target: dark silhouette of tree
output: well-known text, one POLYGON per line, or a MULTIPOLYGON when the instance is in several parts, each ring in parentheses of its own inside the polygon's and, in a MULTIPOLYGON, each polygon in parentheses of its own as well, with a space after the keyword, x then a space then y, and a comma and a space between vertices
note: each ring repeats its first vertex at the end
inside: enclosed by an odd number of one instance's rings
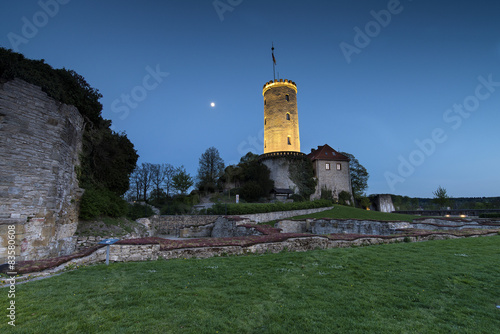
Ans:
POLYGON ((433 192, 434 198, 433 197, 433 202, 437 204, 440 208, 444 208, 448 206, 450 202, 450 198, 447 193, 446 189, 440 186, 439 186, 436 191, 433 192))
POLYGON ((194 182, 192 178, 186 171, 183 165, 182 167, 177 168, 175 173, 172 179, 172 187, 176 190, 182 194, 185 194, 190 187, 193 186, 194 182))
POLYGON ((147 201, 148 195, 148 193, 152 185, 152 164, 148 163, 142 163, 139 169, 138 168, 138 173, 139 185, 141 190, 141 194, 142 200, 147 201))
POLYGON ((170 164, 166 163, 165 165, 164 163, 164 187, 166 195, 169 196, 172 188, 173 181, 173 177, 176 173, 176 169, 170 164))
POLYGON ((368 186, 367 182, 369 177, 369 174, 364 166, 362 166, 356 158, 351 154, 344 152, 339 152, 346 156, 350 159, 349 165, 349 169, 351 180, 352 190, 353 194, 356 199, 360 199, 363 195, 368 186))
POLYGON ((224 171, 224 162, 220 156, 218 150, 214 147, 210 147, 202 154, 199 160, 199 166, 197 178, 197 186, 200 191, 211 192, 215 191, 219 186, 218 182, 219 178, 223 175, 224 171))
POLYGON ((232 182, 241 185, 240 194, 243 199, 249 202, 253 202, 263 197, 267 197, 273 188, 274 186, 274 181, 270 179, 270 171, 267 166, 258 161, 258 155, 249 152, 241 158, 239 164, 236 166, 230 166, 226 169, 226 173, 220 178, 226 182, 232 182))
POLYGON ((165 178, 165 164, 152 164, 151 167, 151 180, 152 184, 154 187, 154 194, 152 194, 152 196, 156 201, 160 201, 160 196, 164 193, 162 189, 162 186, 164 182, 165 178))

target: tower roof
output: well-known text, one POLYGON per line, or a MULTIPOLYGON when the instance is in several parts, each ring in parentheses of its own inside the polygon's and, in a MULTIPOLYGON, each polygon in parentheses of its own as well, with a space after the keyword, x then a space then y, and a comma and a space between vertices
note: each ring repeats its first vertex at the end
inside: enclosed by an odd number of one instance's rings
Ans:
POLYGON ((290 80, 286 79, 275 79, 274 81, 270 81, 263 85, 263 95, 264 95, 266 91, 274 87, 285 86, 286 86, 295 90, 295 93, 297 93, 297 88, 296 83, 290 80))
POLYGON ((345 161, 349 161, 348 157, 336 151, 328 145, 326 144, 322 146, 320 146, 319 145, 317 149, 311 149, 311 153, 308 154, 308 156, 312 161, 319 160, 345 161))

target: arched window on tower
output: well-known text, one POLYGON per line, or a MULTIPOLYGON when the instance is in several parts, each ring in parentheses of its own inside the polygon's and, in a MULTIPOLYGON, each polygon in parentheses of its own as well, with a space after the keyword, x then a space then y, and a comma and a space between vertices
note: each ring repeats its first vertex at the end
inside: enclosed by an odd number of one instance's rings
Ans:
POLYGON ((290 120, 290 113, 287 113, 286 116, 286 120, 290 120))
POLYGON ((286 94, 286 101, 289 101, 289 94, 286 94))
POLYGON ((264 105, 266 105, 266 99, 264 99, 264 105))
POLYGON ((265 117, 264 121, 264 125, 268 124, 267 123, 267 118, 265 117))
POLYGON ((291 140, 290 136, 287 136, 287 144, 290 145, 291 145, 291 140))

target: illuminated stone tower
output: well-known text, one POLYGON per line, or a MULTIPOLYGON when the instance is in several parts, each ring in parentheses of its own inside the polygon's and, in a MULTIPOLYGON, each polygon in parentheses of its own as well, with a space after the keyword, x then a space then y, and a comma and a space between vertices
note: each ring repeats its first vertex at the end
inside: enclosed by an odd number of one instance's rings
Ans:
POLYGON ((297 101, 296 97, 298 89, 293 81, 281 79, 267 82, 263 87, 264 107, 264 153, 260 157, 260 161, 268 167, 270 171, 270 177, 274 182, 275 189, 274 190, 275 194, 288 197, 291 193, 298 193, 300 190, 298 185, 293 181, 293 177, 290 171, 290 166, 296 166, 298 162, 307 158, 305 154, 300 152, 300 144, 297 101))
POLYGON ((296 85, 293 81, 281 79, 267 82, 263 87, 264 107, 264 154, 276 152, 300 152, 300 146, 299 127, 297 103, 296 94, 297 96, 297 89, 296 85))

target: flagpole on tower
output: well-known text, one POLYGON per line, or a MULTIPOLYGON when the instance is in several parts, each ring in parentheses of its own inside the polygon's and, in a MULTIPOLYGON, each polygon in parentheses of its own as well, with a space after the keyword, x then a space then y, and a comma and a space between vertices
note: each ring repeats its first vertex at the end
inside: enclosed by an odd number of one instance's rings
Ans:
POLYGON ((271 47, 272 52, 273 68, 273 79, 276 80, 275 69, 276 64, 276 60, 274 54, 274 45, 272 41, 272 49, 271 47))

